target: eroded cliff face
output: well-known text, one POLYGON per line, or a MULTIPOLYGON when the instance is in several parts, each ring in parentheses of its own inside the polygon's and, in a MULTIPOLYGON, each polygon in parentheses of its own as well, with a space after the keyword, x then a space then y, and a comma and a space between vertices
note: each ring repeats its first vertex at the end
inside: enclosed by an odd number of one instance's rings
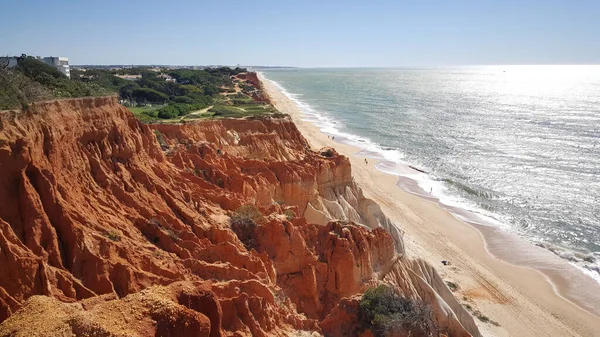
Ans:
POLYGON ((459 336, 479 335, 471 317, 458 305, 435 270, 424 262, 404 258, 401 232, 353 182, 349 160, 329 148, 314 153, 289 118, 267 117, 243 120, 214 120, 182 125, 143 125, 112 97, 60 101, 38 104, 25 113, 9 112, 0 113, 0 329, 0 335, 61 334, 213 336, 289 336, 301 332, 334 335, 356 322, 344 321, 349 301, 369 288, 386 282, 405 295, 432 303, 435 319, 443 333, 459 336), (256 205, 267 218, 252 231, 252 246, 240 241, 227 222, 232 211, 249 204, 256 205))

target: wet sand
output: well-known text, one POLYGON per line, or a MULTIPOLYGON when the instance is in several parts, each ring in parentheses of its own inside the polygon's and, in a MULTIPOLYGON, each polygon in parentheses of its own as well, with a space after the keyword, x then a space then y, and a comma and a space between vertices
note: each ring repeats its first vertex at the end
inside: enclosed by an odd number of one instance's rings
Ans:
POLYGON ((278 110, 291 116, 298 128, 314 149, 330 146, 350 158, 354 178, 364 191, 365 195, 379 204, 384 212, 404 231, 407 254, 428 260, 437 268, 444 279, 457 284, 459 289, 454 293, 461 303, 466 304, 498 324, 499 326, 476 319, 483 336, 600 336, 600 316, 591 312, 600 312, 600 300, 596 301, 594 296, 600 296, 600 286, 589 277, 572 277, 572 272, 580 272, 552 253, 493 227, 459 220, 462 210, 443 207, 425 191, 420 190, 414 181, 382 172, 375 167, 379 160, 369 159, 366 165, 364 153, 357 148, 331 139, 312 123, 303 120, 303 114, 298 106, 269 81, 262 79, 265 89, 278 110), (441 260, 448 260, 452 263, 449 267, 441 264, 441 260), (537 266, 537 270, 525 266, 537 266))

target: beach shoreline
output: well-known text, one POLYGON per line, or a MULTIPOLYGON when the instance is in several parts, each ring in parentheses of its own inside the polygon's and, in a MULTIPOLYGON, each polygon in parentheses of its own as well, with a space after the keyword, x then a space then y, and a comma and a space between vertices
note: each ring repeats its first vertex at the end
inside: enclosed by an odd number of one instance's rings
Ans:
POLYGON ((398 177, 376 169, 377 160, 370 160, 366 163, 358 148, 332 140, 315 125, 305 120, 301 109, 275 85, 261 76, 261 81, 272 102, 279 111, 289 114, 300 131, 315 150, 328 145, 350 158, 353 176, 367 197, 379 204, 386 215, 406 233, 404 237, 408 256, 424 258, 436 267, 445 281, 457 284, 459 288, 454 293, 459 301, 472 307, 472 312, 479 311, 484 316, 499 324, 498 326, 475 319, 484 336, 541 336, 545 335, 584 336, 600 335, 600 317, 578 306, 558 294, 569 286, 569 279, 562 285, 551 269, 543 274, 539 271, 519 265, 518 261, 510 261, 511 256, 515 256, 514 251, 502 252, 503 241, 492 239, 499 236, 493 227, 476 228, 477 224, 466 224, 430 198, 407 192, 400 188, 398 177), (452 261, 452 266, 441 265, 440 260, 452 261))

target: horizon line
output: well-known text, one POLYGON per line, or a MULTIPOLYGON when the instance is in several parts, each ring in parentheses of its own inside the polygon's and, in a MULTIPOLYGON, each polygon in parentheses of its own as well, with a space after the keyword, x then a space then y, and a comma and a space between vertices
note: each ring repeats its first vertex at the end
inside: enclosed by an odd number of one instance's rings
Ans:
POLYGON ((229 67, 252 68, 282 68, 305 69, 334 69, 369 68, 373 69, 378 68, 383 69, 388 68, 411 68, 434 67, 472 67, 495 66, 600 66, 600 63, 528 63, 490 64, 470 64, 424 65, 393 65, 373 66, 369 65, 361 66, 302 66, 276 65, 242 65, 212 64, 201 65, 193 64, 160 64, 156 63, 142 64, 123 63, 103 64, 71 64, 72 67, 99 66, 114 66, 153 67, 229 67))

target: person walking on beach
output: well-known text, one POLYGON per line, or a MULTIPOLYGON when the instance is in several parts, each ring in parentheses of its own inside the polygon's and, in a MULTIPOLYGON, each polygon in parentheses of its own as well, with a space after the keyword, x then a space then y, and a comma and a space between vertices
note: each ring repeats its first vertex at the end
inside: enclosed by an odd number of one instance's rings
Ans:
POLYGON ((366 165, 368 165, 368 162, 366 158, 364 160, 366 165))

